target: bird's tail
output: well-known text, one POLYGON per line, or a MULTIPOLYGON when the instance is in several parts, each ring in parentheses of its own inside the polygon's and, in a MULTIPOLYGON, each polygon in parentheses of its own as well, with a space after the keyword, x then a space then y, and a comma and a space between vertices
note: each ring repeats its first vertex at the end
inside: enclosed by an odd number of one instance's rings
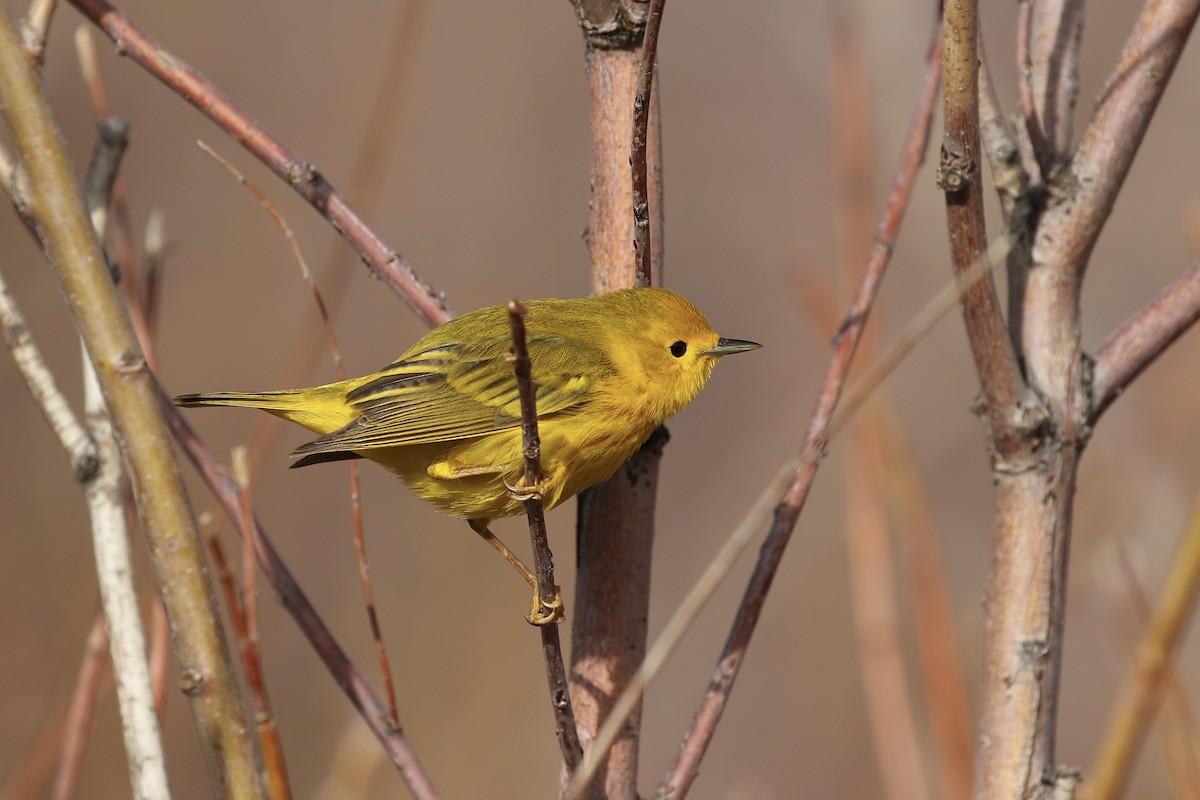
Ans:
POLYGON ((181 407, 216 406, 252 407, 275 412, 282 412, 294 409, 300 401, 300 393, 295 390, 254 393, 230 392, 217 392, 179 395, 173 399, 174 404, 181 407))
POLYGON ((298 389, 255 393, 235 392, 220 392, 179 395, 172 402, 181 407, 212 406, 225 406, 257 408, 298 424, 321 435, 337 429, 353 419, 354 415, 338 393, 331 391, 321 391, 327 387, 319 387, 312 389, 298 389))

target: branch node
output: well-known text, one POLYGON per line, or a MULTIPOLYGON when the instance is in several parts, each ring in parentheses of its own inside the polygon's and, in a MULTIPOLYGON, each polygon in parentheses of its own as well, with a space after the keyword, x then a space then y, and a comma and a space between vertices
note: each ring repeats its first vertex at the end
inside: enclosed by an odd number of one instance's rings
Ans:
POLYGON ((285 168, 286 178, 289 184, 295 188, 314 185, 320 178, 320 172, 313 163, 302 161, 288 163, 285 168))
POLYGON ((976 167, 974 162, 964 149, 949 141, 941 147, 940 161, 936 175, 936 186, 948 194, 957 194, 965 191, 972 182, 976 167))
POLYGON ((147 368, 147 362, 145 357, 141 352, 134 348, 129 348, 122 351, 114 363, 115 368, 119 374, 126 375, 130 375, 139 373, 147 368))
POLYGON ((204 683, 204 677, 200 670, 194 667, 186 667, 181 669, 178 679, 178 685, 181 691, 186 695, 193 696, 199 693, 204 683))

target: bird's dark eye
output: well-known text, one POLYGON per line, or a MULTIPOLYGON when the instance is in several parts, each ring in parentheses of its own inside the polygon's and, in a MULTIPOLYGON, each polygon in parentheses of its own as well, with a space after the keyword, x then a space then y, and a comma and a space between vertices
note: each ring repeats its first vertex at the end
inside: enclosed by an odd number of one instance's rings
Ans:
POLYGON ((681 340, 673 343, 670 347, 671 354, 676 358, 682 358, 687 352, 687 343, 681 340))

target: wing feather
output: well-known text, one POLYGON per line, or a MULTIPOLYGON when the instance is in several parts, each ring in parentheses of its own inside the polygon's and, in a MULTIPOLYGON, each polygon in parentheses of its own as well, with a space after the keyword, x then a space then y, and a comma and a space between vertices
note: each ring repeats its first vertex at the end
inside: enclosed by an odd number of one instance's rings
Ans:
MULTIPOLYGON (((294 450, 294 455, 305 456, 469 439, 520 425, 519 397, 512 366, 505 357, 511 342, 506 334, 468 343, 454 343, 409 353, 348 393, 346 400, 360 415, 351 423, 294 450)), ((614 372, 611 364, 601 349, 556 333, 528 331, 539 420, 580 412, 590 400, 596 378, 614 372)))

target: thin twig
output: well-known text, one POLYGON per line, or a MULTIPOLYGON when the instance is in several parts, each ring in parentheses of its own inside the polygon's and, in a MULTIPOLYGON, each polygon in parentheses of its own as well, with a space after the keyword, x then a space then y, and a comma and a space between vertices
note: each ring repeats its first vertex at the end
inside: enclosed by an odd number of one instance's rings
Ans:
POLYGON ((42 412, 69 459, 72 471, 77 481, 84 482, 90 479, 99 468, 99 456, 96 444, 70 408, 69 403, 59 389, 24 318, 0 273, 0 330, 37 406, 42 412))
POLYGON ((85 748, 93 726, 93 713, 110 662, 106 657, 109 643, 103 613, 97 613, 85 642, 84 655, 65 723, 65 734, 59 764, 51 797, 55 800, 68 800, 75 796, 85 748))
POLYGON ((633 128, 631 136, 631 160, 636 286, 645 287, 652 285, 652 240, 651 235, 648 181, 648 146, 651 99, 655 74, 657 70, 657 46, 665 0, 651 0, 643 39, 637 87, 634 99, 633 128))
MULTIPOLYGON (((399 725, 395 688, 388 653, 383 641, 366 552, 359 474, 357 465, 351 461, 348 465, 350 480, 350 495, 354 534, 354 542, 365 606, 384 682, 389 711, 389 720, 395 728, 399 725)), ((227 160, 202 141, 198 145, 225 168, 244 186, 256 196, 260 204, 278 225, 291 249, 312 297, 327 340, 338 380, 346 380, 342 356, 328 309, 291 227, 259 187, 250 181, 227 160)), ((250 480, 250 470, 247 466, 247 479, 250 480)))
MULTIPOLYGON (((272 800, 289 800, 291 793, 278 727, 269 699, 259 645, 256 577, 257 573, 254 555, 254 524, 252 499, 245 447, 234 448, 232 456, 232 468, 240 496, 239 517, 243 541, 242 567, 243 579, 239 605, 238 596, 230 578, 227 589, 230 617, 234 620, 240 642, 247 683, 249 687, 257 734, 262 748, 267 784, 272 800)), ((210 536, 210 543, 218 545, 219 539, 210 536)))
POLYGON ((693 782, 728 699, 770 587, 814 479, 826 439, 828 427, 848 375, 849 368, 895 244, 901 220, 925 152, 941 75, 941 39, 937 36, 927 56, 927 68, 922 90, 903 146, 899 164, 876 234, 875 243, 854 297, 833 344, 832 353, 802 445, 800 463, 775 512, 774 520, 709 684, 689 730, 655 796, 682 800, 693 782))
MULTIPOLYGON (((350 700, 397 768, 408 789, 417 800, 432 800, 439 795, 400 727, 393 727, 388 722, 388 709, 374 694, 367 682, 337 642, 257 521, 254 526, 255 551, 259 564, 282 605, 292 617, 336 682, 350 700)), ((172 433, 228 516, 236 520, 240 514, 238 492, 232 480, 222 472, 213 456, 174 406, 169 396, 159 387, 159 403, 165 414, 172 433)))
POLYGON ((1122 796, 1131 766, 1139 752, 1149 725, 1159 708, 1166 684, 1165 678, 1174 659, 1184 629, 1194 610, 1200 582, 1200 502, 1196 502, 1187 532, 1170 564, 1159 600, 1137 648, 1130 674, 1117 698, 1085 787, 1088 800, 1105 800, 1122 796))
MULTIPOLYGON (((138 263, 133 245, 133 230, 123 180, 119 174, 110 190, 111 199, 109 205, 114 222, 109 235, 100 237, 102 243, 107 239, 111 242, 110 250, 120 271, 121 279, 120 286, 128 308, 143 309, 148 303, 139 293, 142 282, 139 276, 138 263)), ((74 40, 83 80, 88 89, 96 115, 101 121, 113 117, 107 88, 105 84, 94 42, 88 28, 82 25, 75 30, 74 40)), ((152 351, 145 345, 151 338, 146 328, 147 322, 143 314, 135 314, 130 318, 147 353, 152 371, 157 369, 152 351)))
POLYGON ((143 284, 138 294, 144 306, 142 312, 152 339, 157 330, 162 288, 167 252, 165 215, 160 207, 151 209, 148 215, 144 232, 143 251, 145 265, 143 284))
POLYGON ((357 250, 373 272, 404 300, 413 311, 431 326, 448 320, 451 316, 440 296, 418 277, 406 260, 373 231, 314 165, 276 139, 235 105, 201 73, 173 54, 105 0, 71 0, 73 4, 119 46, 119 52, 131 58, 217 124, 303 197, 357 250))
POLYGON ((80 197, 80 189, 40 85, 7 13, 0 13, 0 102, 29 177, 31 207, 38 215, 39 230, 67 303, 87 346, 117 432, 142 512, 151 557, 172 621, 184 692, 188 695, 212 781, 252 798, 260 796, 254 743, 238 694, 194 524, 154 392, 154 382, 112 284, 80 197))
MULTIPOLYGON (((525 486, 531 489, 541 481, 540 448, 535 390, 533 384, 524 320, 528 312, 525 306, 515 299, 508 303, 508 314, 513 343, 511 356, 520 399, 525 486)), ((543 652, 556 726, 556 734, 567 771, 572 772, 577 769, 583 757, 570 698, 569 687, 557 623, 540 625, 543 652)), ((558 589, 554 581, 553 563, 540 496, 533 490, 524 502, 529 527, 540 601, 545 608, 555 603, 558 589)))
POLYGON ((1158 296, 1110 335, 1096 352, 1093 388, 1094 396, 1090 419, 1094 422, 1111 404, 1159 355, 1200 318, 1200 261, 1197 261, 1179 277, 1161 291, 1158 296))

